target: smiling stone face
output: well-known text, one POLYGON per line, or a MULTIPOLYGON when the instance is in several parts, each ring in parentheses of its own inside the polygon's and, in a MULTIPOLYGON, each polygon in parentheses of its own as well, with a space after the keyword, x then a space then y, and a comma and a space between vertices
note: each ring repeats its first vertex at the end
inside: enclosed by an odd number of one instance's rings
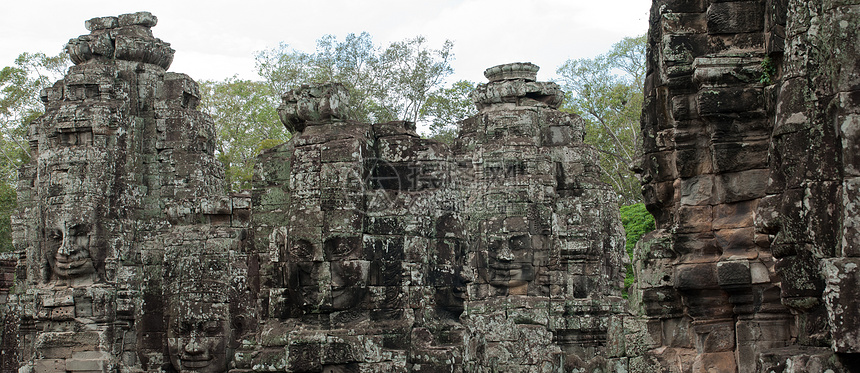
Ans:
POLYGON ((535 272, 533 258, 535 249, 532 237, 528 235, 516 235, 506 239, 502 238, 492 239, 488 245, 485 278, 489 284, 496 287, 511 288, 522 287, 535 279, 535 272))
POLYGON ((67 284, 95 279, 96 269, 94 258, 97 254, 92 251, 91 226, 86 223, 64 221, 56 224, 50 224, 51 228, 46 228, 46 242, 45 259, 49 265, 51 272, 50 280, 67 284))
POLYGON ((289 278, 291 287, 295 290, 289 301, 293 315, 308 313, 324 313, 352 309, 358 306, 366 297, 370 263, 362 258, 362 242, 360 236, 336 236, 328 239, 321 245, 316 245, 305 239, 296 239, 288 244, 287 253, 289 278))
POLYGON ((198 302, 183 303, 176 310, 175 314, 168 318, 167 340, 171 363, 178 372, 197 372, 214 373, 223 372, 227 370, 228 343, 230 331, 226 305, 222 303, 198 302))

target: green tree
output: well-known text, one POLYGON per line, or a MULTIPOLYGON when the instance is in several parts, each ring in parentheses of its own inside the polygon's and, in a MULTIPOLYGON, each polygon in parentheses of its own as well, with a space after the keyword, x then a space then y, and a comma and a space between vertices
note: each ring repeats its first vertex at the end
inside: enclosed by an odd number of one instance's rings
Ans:
POLYGON ((70 64, 65 52, 55 56, 49 56, 43 53, 22 53, 15 60, 13 65, 4 67, 0 71, 0 252, 12 251, 11 226, 11 216, 17 207, 16 200, 17 168, 29 161, 30 156, 27 135, 29 123, 44 113, 44 107, 40 99, 40 92, 62 77, 70 64))
POLYGON ((633 252, 635 245, 643 235, 652 231, 655 229, 655 221, 653 217, 646 209, 644 203, 639 203, 631 205, 623 206, 620 209, 620 216, 626 235, 626 249, 630 262, 627 266, 626 270, 625 285, 625 293, 635 280, 632 264, 633 252))
POLYGON ((29 123, 44 113, 44 107, 40 99, 41 90, 48 87, 63 76, 70 63, 65 52, 55 56, 49 56, 43 53, 22 53, 14 60, 14 65, 4 67, 0 72, 0 174, 1 182, 14 186, 17 180, 17 168, 29 160, 29 152, 26 136, 28 129, 29 123))
POLYGON ((263 150, 274 146, 288 140, 290 136, 278 118, 276 110, 278 103, 277 97, 269 94, 270 90, 266 83, 257 81, 243 80, 234 77, 219 81, 200 81, 201 97, 199 109, 212 117, 216 127, 217 137, 215 152, 217 159, 223 163, 229 189, 233 191, 249 189, 253 171, 253 166, 256 156, 263 150))
POLYGON ((561 78, 559 83, 568 93, 562 109, 581 115, 586 123, 586 133, 585 142, 594 146, 600 153, 600 161, 603 172, 603 181, 611 185, 618 194, 622 204, 631 204, 641 201, 640 183, 630 168, 636 157, 636 151, 640 136, 639 122, 641 113, 645 72, 645 35, 633 38, 625 38, 612 46, 609 52, 590 59, 567 60, 557 71, 561 78))
POLYGON ((11 216, 17 207, 16 194, 14 186, 4 183, 0 183, 0 252, 8 252, 13 251, 14 248, 12 243, 11 226, 11 216))
POLYGON ((359 35, 350 34, 341 42, 331 35, 324 36, 317 41, 317 48, 313 54, 296 50, 283 43, 277 47, 259 52, 256 57, 258 73, 264 80, 272 95, 277 96, 289 89, 306 83, 342 82, 350 92, 350 119, 366 122, 382 122, 392 120, 424 121, 426 115, 423 108, 429 97, 441 87, 446 77, 454 72, 449 63, 453 58, 453 43, 446 41, 440 49, 429 48, 425 38, 421 36, 393 43, 384 48, 374 44, 370 35, 366 32, 359 35))
POLYGON ((461 80, 454 83, 448 88, 442 88, 430 94, 424 106, 423 106, 421 115, 430 121, 429 127, 431 138, 447 143, 451 143, 456 135, 457 127, 457 123, 462 120, 476 114, 477 110, 470 96, 471 92, 475 90, 476 84, 470 81, 465 80, 461 80))

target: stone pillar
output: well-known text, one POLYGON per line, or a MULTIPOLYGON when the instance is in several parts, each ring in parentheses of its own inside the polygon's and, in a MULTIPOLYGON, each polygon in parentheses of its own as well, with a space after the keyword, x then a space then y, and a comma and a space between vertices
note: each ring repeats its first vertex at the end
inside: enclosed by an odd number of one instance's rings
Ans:
POLYGON ((615 196, 607 186, 600 183, 595 151, 582 143, 583 123, 579 117, 558 111, 564 95, 555 83, 535 82, 537 67, 529 62, 494 66, 484 72, 490 83, 480 85, 472 95, 480 113, 462 122, 455 146, 462 174, 470 243, 467 252, 468 265, 477 273, 471 285, 465 314, 473 331, 469 349, 470 369, 477 372, 486 369, 514 370, 531 369, 592 369, 607 365, 607 331, 623 309, 620 290, 623 286, 623 232, 618 221, 615 196))
POLYGON ((180 226, 220 226, 232 232, 229 240, 241 242, 241 230, 247 222, 233 213, 232 199, 224 193, 223 172, 213 156, 215 136, 212 120, 195 109, 200 96, 196 83, 184 74, 166 72, 174 53, 169 44, 153 37, 151 30, 158 20, 150 13, 142 12, 111 17, 94 18, 85 23, 90 33, 70 40, 66 48, 74 64, 63 79, 41 93, 46 113, 30 125, 31 162, 21 168, 19 213, 15 220, 15 247, 21 254, 17 300, 21 308, 19 352, 23 371, 59 372, 72 371, 158 371, 166 364, 163 288, 164 234, 180 226))
POLYGON ((284 93, 279 115, 293 136, 289 142, 261 154, 255 180, 254 200, 255 244, 268 250, 261 252, 264 314, 260 336, 261 348, 242 366, 248 369, 270 366, 291 371, 430 371, 462 365, 463 328, 458 320, 463 307, 462 246, 463 233, 451 180, 452 159, 446 145, 417 137, 413 124, 406 122, 367 124, 346 120, 347 91, 343 85, 333 83, 303 87, 284 93))
POLYGON ((851 227, 850 208, 851 140, 856 123, 851 119, 857 105, 850 98, 856 84, 856 28, 843 26, 856 22, 857 13, 853 6, 786 0, 655 2, 651 12, 645 106, 643 113, 643 194, 648 208, 656 218, 658 230, 644 238, 638 249, 636 266, 639 280, 634 297, 647 317, 656 348, 650 356, 670 371, 703 371, 714 366, 723 371, 755 372, 785 369, 786 360, 798 369, 848 369, 853 358, 835 358, 816 368, 828 353, 815 346, 831 345, 833 352, 853 353, 844 320, 836 313, 856 313, 856 308, 835 300, 838 293, 852 294, 856 281, 851 270, 851 227), (689 325, 680 338, 671 338, 667 326, 689 325))

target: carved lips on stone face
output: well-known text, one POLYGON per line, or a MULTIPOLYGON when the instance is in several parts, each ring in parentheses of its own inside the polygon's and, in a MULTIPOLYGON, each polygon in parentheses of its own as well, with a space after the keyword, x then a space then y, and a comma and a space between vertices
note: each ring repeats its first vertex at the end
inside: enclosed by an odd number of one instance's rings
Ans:
POLYGON ((220 373, 227 371, 227 343, 230 331, 228 319, 222 315, 217 315, 217 310, 224 308, 205 302, 199 302, 184 310, 178 311, 186 314, 169 317, 168 321, 167 340, 171 362, 175 369, 180 372, 220 373))
POLYGON ((48 247, 46 258, 56 279, 64 281, 83 278, 95 274, 95 267, 90 249, 90 225, 83 223, 70 223, 66 222, 55 228, 50 229, 47 233, 48 247))

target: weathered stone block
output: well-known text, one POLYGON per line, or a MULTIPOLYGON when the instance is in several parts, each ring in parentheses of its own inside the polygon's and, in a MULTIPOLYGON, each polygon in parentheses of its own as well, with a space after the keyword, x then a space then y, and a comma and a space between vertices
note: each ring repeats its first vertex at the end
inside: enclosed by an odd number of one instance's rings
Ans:
POLYGON ((744 259, 753 259, 757 257, 757 246, 755 243, 755 232, 753 227, 745 227, 747 228, 727 229, 718 230, 714 232, 717 245, 721 248, 723 252, 721 258, 725 260, 744 259))
MULTIPOLYGON (((839 135, 841 139, 843 161, 845 165, 846 176, 850 176, 855 177, 860 176, 860 158, 857 157, 860 152, 860 114, 851 114, 842 117, 837 125, 839 126, 839 135)), ((859 101, 856 106, 860 106, 859 101)))
MULTIPOLYGON (((692 64, 695 58, 707 53, 708 48, 707 35, 700 34, 678 35, 667 34, 663 36, 663 48, 662 52, 664 60, 667 64, 676 65, 688 65, 692 64)), ((685 84, 689 82, 689 77, 680 79, 685 84)), ((687 68, 683 70, 686 74, 692 73, 691 69, 687 68)))
POLYGON ((693 64, 695 81, 701 85, 716 86, 724 86, 755 83, 758 82, 762 75, 762 58, 730 56, 712 56, 700 57, 695 60, 693 64))
POLYGON ((699 0, 670 0, 665 2, 665 7, 660 8, 662 13, 695 13, 704 12, 707 6, 705 1, 699 0))
POLYGON ((832 347, 835 352, 844 353, 857 353, 860 349, 860 310, 860 306, 856 301, 860 296, 860 258, 839 258, 837 259, 826 259, 821 262, 822 275, 825 279, 826 285, 823 295, 824 302, 827 307, 831 335, 833 339, 832 347))
POLYGON ((127 26, 140 25, 146 27, 154 27, 157 23, 157 17, 148 12, 136 12, 138 13, 123 14, 118 17, 119 26, 127 26))
POLYGON ((733 352, 730 351, 726 352, 720 352, 704 353, 696 356, 694 363, 693 361, 692 371, 706 371, 711 370, 721 372, 731 372, 737 370, 737 364, 733 352))
POLYGON ((107 365, 107 361, 99 359, 66 359, 65 365, 67 371, 77 372, 80 371, 103 372, 106 371, 107 365))
POLYGON ((680 264, 675 266, 674 275, 674 282, 673 286, 678 289, 703 289, 718 288, 719 283, 716 263, 700 263, 698 264, 680 264))
POLYGON ((697 148, 695 149, 679 149, 675 151, 675 163, 678 173, 678 177, 685 178, 693 177, 704 174, 709 174, 714 172, 711 150, 707 149, 697 148))
MULTIPOLYGON (((729 143, 716 143, 712 145, 713 153, 713 159, 715 172, 723 173, 736 172, 753 169, 759 169, 767 166, 767 156, 769 145, 769 141, 741 141, 729 143)), ((719 138, 734 137, 732 133, 723 133, 719 138)), ((748 133, 751 131, 740 131, 737 133, 748 133)))
POLYGON ((712 206, 680 206, 677 210, 677 232, 680 233, 706 232, 712 230, 712 206))
POLYGON ((764 15, 764 8, 762 3, 758 1, 738 1, 736 2, 717 2, 710 4, 707 11, 708 25, 708 34, 730 34, 763 31, 764 15))
POLYGON ((715 180, 715 187, 719 200, 729 203, 744 201, 763 197, 767 186, 767 182, 770 171, 766 169, 754 169, 752 170, 744 171, 719 175, 715 180))
POLYGON ((39 359, 35 361, 33 368, 33 373, 59 373, 66 372, 65 359, 39 359))
POLYGON ((725 352, 731 352, 735 346, 735 326, 733 322, 721 320, 716 322, 702 323, 693 325, 693 329, 697 337, 696 347, 698 351, 702 351, 707 355, 708 353, 725 352))
POLYGON ((775 270, 777 274, 781 277, 781 293, 782 303, 790 307, 806 310, 819 304, 822 292, 826 286, 819 272, 819 260, 811 255, 810 251, 801 249, 796 251, 796 255, 781 258, 776 261, 775 270))
POLYGON ((680 182, 680 201, 681 205, 699 205, 712 204, 715 202, 714 187, 713 183, 714 177, 713 175, 702 175, 687 179, 682 179, 680 182))
POLYGON ((714 221, 713 225, 714 229, 735 228, 742 228, 754 226, 753 225, 759 203, 758 199, 730 204, 721 204, 714 207, 714 221))
POLYGON ((718 281, 720 286, 724 288, 743 287, 750 285, 752 282, 752 278, 750 270, 750 262, 746 260, 733 260, 731 261, 721 261, 717 263, 718 281))
POLYGON ((662 13, 662 20, 661 24, 663 32, 669 34, 701 34, 707 32, 707 19, 705 13, 689 13, 671 12, 671 13, 662 13))
POLYGON ((792 346, 788 347, 770 349, 760 353, 757 363, 762 371, 771 371, 789 373, 811 372, 815 371, 822 372, 831 371, 835 372, 848 371, 835 357, 834 352, 828 348, 821 347, 799 346, 792 346))
POLYGON ((762 90, 759 88, 729 87, 731 88, 709 88, 699 91, 697 98, 697 107, 701 116, 706 116, 723 114, 752 112, 761 110, 763 105, 762 90))

